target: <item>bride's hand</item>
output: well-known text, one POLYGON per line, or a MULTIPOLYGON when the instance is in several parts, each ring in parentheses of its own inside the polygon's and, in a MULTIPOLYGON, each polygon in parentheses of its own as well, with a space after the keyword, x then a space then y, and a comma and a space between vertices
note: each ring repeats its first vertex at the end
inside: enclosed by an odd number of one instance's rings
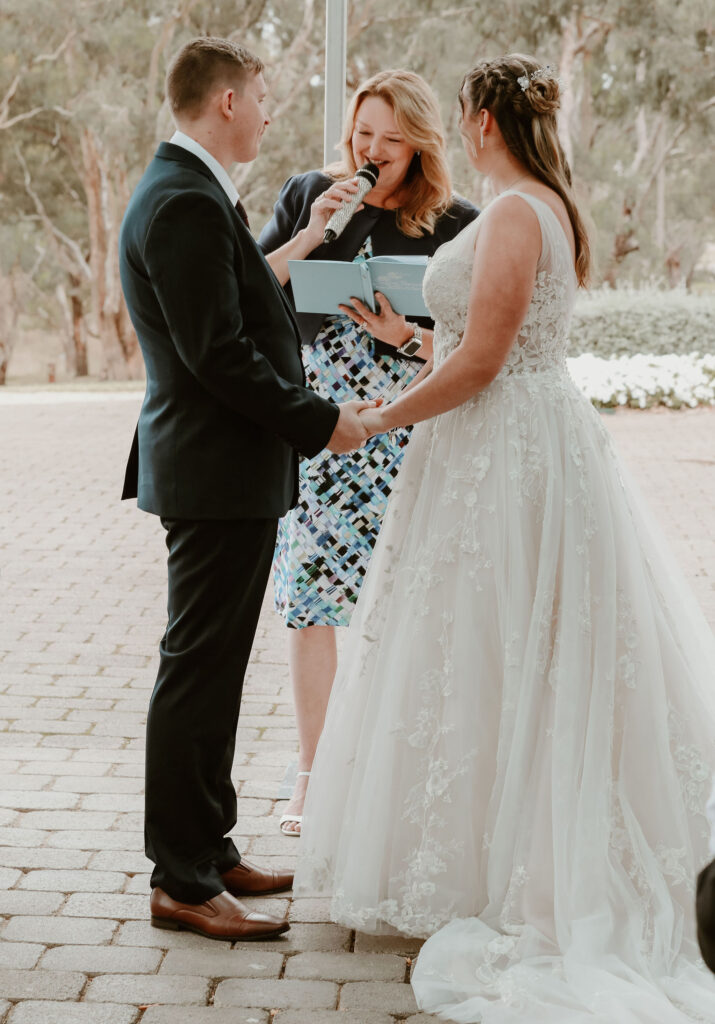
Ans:
POLYGON ((383 424, 383 413, 381 408, 368 408, 359 414, 360 421, 367 431, 368 437, 384 432, 386 429, 383 424))

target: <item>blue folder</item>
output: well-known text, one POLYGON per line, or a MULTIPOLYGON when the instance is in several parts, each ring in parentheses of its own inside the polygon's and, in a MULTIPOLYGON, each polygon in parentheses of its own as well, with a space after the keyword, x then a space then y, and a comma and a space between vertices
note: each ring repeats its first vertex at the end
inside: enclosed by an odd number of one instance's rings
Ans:
POLYGON ((338 304, 350 305, 353 296, 359 299, 372 310, 376 310, 375 291, 382 292, 399 315, 430 316, 422 295, 422 283, 428 260, 428 256, 372 256, 369 260, 349 262, 310 260, 289 260, 288 264, 295 305, 297 312, 333 314, 339 313, 338 304))

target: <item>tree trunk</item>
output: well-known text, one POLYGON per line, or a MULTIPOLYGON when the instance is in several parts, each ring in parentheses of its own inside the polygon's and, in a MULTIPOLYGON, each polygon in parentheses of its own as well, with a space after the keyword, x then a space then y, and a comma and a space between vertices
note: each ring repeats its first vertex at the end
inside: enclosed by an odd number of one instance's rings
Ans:
POLYGON ((117 193, 124 199, 126 184, 124 168, 115 156, 112 175, 101 151, 101 145, 97 137, 89 128, 82 131, 81 142, 85 190, 87 197, 89 218, 92 318, 103 352, 102 376, 109 379, 130 379, 140 375, 141 362, 138 356, 138 342, 124 311, 119 277, 117 246, 120 200, 117 193))
POLYGON ((80 278, 72 273, 68 273, 70 289, 69 296, 63 284, 56 287, 56 296, 62 309, 65 323, 65 353, 67 372, 77 377, 88 376, 88 359, 86 337, 86 328, 83 303, 80 294, 80 278))
POLYGON ((77 294, 73 293, 70 298, 72 313, 72 336, 75 359, 75 375, 79 377, 88 376, 88 362, 86 338, 84 326, 84 318, 82 301, 77 294))
POLYGON ((640 246, 635 236, 632 217, 634 204, 625 199, 623 206, 623 217, 621 230, 616 233, 607 269, 604 275, 604 282, 614 289, 618 270, 621 264, 630 253, 638 250, 640 246))

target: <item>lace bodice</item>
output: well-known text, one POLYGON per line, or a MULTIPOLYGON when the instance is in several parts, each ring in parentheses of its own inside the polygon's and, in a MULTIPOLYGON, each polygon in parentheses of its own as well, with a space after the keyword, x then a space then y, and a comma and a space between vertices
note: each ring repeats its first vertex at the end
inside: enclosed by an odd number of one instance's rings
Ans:
MULTIPOLYGON (((525 193, 508 190, 501 195, 518 194, 529 204, 539 219, 542 236, 542 246, 531 303, 518 335, 497 379, 516 373, 533 371, 564 370, 569 324, 577 287, 570 248, 559 219, 545 202, 525 193)), ((474 257, 474 241, 479 221, 475 220, 452 240, 441 246, 430 261, 424 280, 424 295, 435 322, 434 354, 436 366, 461 342, 466 322, 474 257)))

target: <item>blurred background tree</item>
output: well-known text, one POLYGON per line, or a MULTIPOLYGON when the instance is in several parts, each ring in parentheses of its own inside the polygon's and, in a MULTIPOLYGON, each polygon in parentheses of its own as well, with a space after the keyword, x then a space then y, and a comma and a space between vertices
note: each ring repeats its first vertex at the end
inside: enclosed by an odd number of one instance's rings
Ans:
MULTIPOLYGON (((266 61, 273 123, 256 164, 236 168, 234 176, 256 230, 268 219, 276 194, 288 175, 322 165, 324 0, 123 0, 3 0, 0 28, 0 384, 12 352, 31 331, 54 338, 67 373, 119 379, 141 375, 141 358, 120 292, 117 264, 117 235, 126 201, 160 139, 170 137, 172 126, 162 90, 168 60, 185 41, 198 34, 222 35, 243 42, 266 61)), ((563 91, 560 131, 577 189, 593 224, 599 278, 611 284, 660 278, 668 285, 693 285, 696 266, 715 231, 708 134, 713 115, 713 24, 706 0, 583 0, 504 0, 497 4, 435 0, 351 0, 349 6, 348 89, 381 68, 404 66, 421 73, 435 89, 443 106, 456 189, 481 204, 489 200, 488 185, 475 174, 464 157, 456 126, 456 97, 463 72, 479 57, 520 49, 559 67, 563 91)))

